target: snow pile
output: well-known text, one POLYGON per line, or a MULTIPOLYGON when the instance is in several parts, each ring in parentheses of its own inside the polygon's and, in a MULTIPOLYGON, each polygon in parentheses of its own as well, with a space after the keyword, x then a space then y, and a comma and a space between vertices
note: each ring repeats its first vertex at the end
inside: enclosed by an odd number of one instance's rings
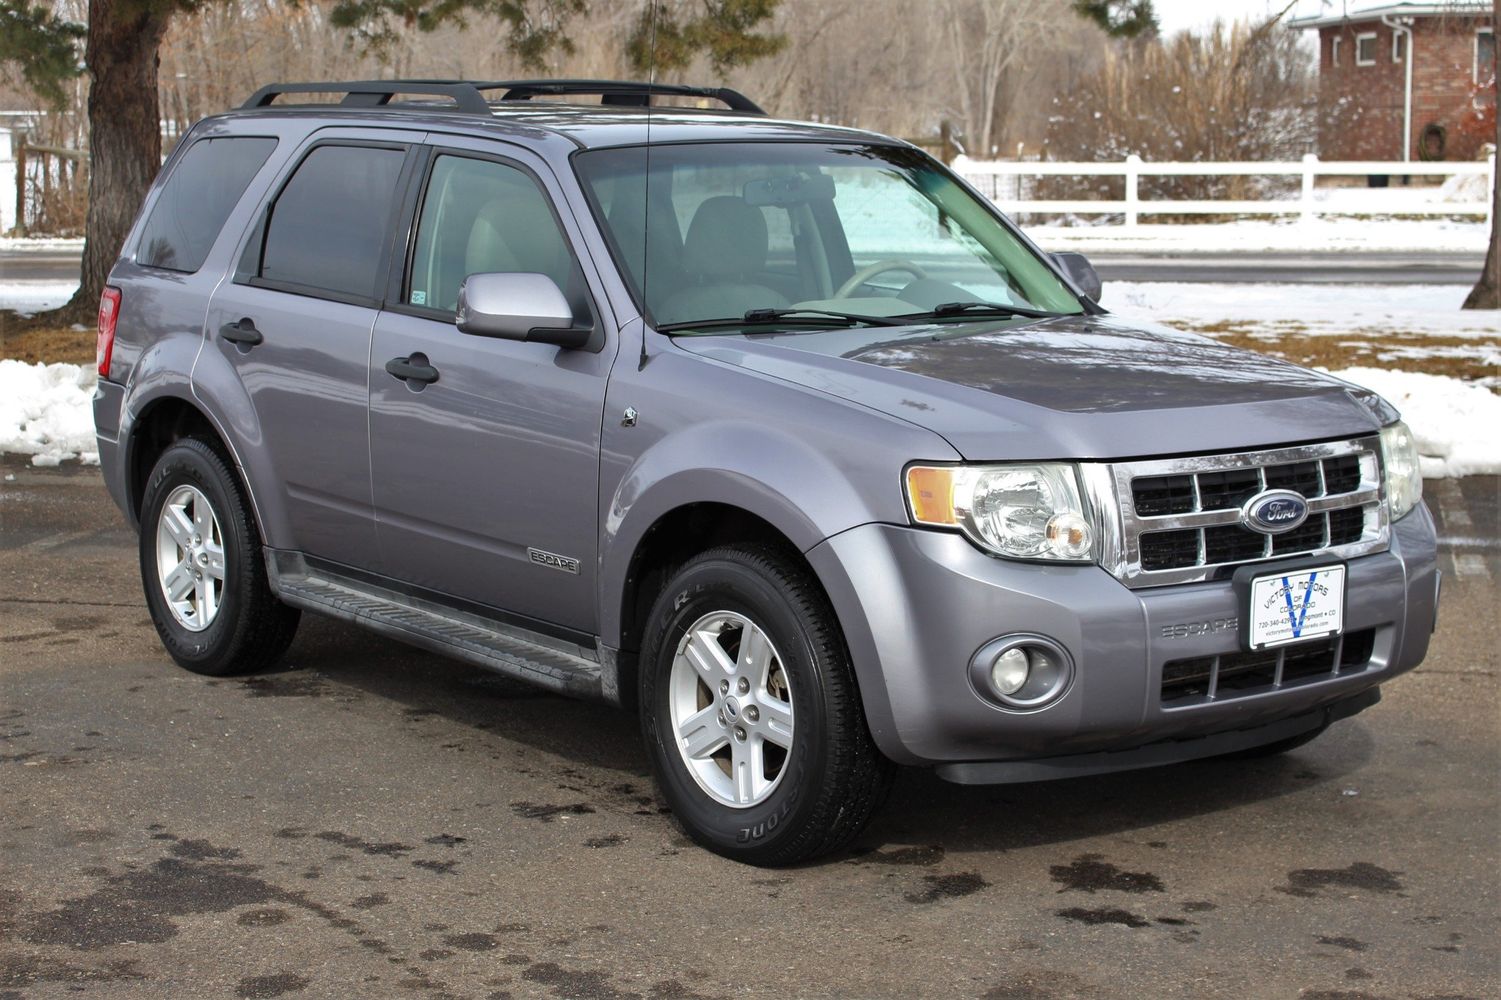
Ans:
POLYGON ((30 454, 33 466, 57 466, 62 460, 77 458, 88 464, 97 464, 98 456, 92 410, 92 397, 97 378, 96 371, 73 364, 28 364, 13 360, 0 360, 0 453, 30 454))
POLYGON ((1456 284, 1208 283, 1106 281, 1100 304, 1120 316, 1145 322, 1189 323, 1198 326, 1222 324, 1261 325, 1255 332, 1320 335, 1377 334, 1387 331, 1473 338, 1490 342, 1501 337, 1501 310, 1460 310, 1470 287, 1456 284))
POLYGON ((1337 377, 1377 392, 1399 410, 1415 436, 1421 456, 1422 474, 1426 479, 1501 473, 1501 397, 1486 389, 1454 378, 1411 372, 1366 368, 1351 368, 1330 373, 1337 377))
POLYGON ((31 316, 37 313, 58 308, 67 303, 78 290, 79 285, 76 280, 64 281, 36 280, 17 280, 13 281, 0 281, 0 309, 10 309, 24 316, 31 316))

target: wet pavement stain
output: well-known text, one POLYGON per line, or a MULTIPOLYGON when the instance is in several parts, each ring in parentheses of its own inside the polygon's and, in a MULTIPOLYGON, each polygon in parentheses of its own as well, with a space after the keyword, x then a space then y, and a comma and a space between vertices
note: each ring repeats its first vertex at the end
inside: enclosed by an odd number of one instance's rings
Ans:
POLYGON ((398 842, 389 842, 381 843, 367 841, 351 835, 334 831, 324 831, 313 835, 317 839, 336 844, 351 849, 358 850, 365 854, 377 856, 398 857, 415 849, 412 845, 408 845, 398 842))
POLYGON ((425 838, 424 843, 437 846, 455 846, 466 842, 466 838, 445 833, 431 837, 425 838))
POLYGON ((366 910, 390 903, 390 897, 384 893, 373 893, 356 898, 350 905, 352 909, 366 910))
POLYGON ((419 953, 418 958, 424 961, 436 961, 453 956, 455 952, 448 949, 430 948, 419 953))
POLYGON ((1056 915, 1062 918, 1090 925, 1117 924, 1130 928, 1143 928, 1151 925, 1144 917, 1119 908, 1088 909, 1075 907, 1057 911, 1056 915))
POLYGON ((1054 865, 1049 868, 1051 879, 1060 885, 1059 892, 1080 891, 1091 893, 1104 890, 1130 893, 1165 892, 1160 878, 1153 873, 1123 871, 1115 865, 1101 860, 1102 856, 1097 854, 1083 854, 1067 865, 1054 865))
POLYGON ((549 987, 557 997, 587 997, 593 1000, 641 1000, 641 994, 622 991, 611 985, 604 973, 566 970, 554 963, 544 962, 531 966, 521 973, 523 979, 549 987))
POLYGON ((514 813, 522 818, 537 819, 544 823, 551 822, 559 816, 594 814, 595 808, 583 803, 577 803, 566 805, 539 804, 523 801, 510 803, 514 813))
POLYGON ((1189 913, 1208 912, 1217 909, 1216 904, 1206 901, 1187 901, 1180 904, 1182 910, 1189 913))
POLYGON ((936 845, 931 846, 914 846, 898 848, 888 851, 876 849, 861 850, 849 860, 849 864, 875 864, 895 866, 910 866, 931 867, 940 863, 945 855, 944 849, 936 845))
POLYGON ((903 897, 907 902, 916 905, 927 905, 949 898, 958 898, 970 895, 990 886, 977 872, 944 875, 928 875, 923 877, 924 888, 917 892, 907 894, 903 897))
POLYGON ((1368 944, 1352 937, 1344 936, 1318 936, 1317 941, 1321 944, 1358 952, 1368 950, 1368 944))
POLYGON ((89 895, 65 900, 58 909, 33 916, 22 929, 20 937, 30 943, 64 945, 87 951, 124 943, 162 943, 178 935, 175 917, 206 913, 222 913, 240 906, 271 902, 283 894, 271 884, 253 876, 256 866, 198 862, 166 857, 145 869, 104 877, 102 886, 89 895))
POLYGON ((1288 872, 1288 885, 1275 887, 1280 892, 1299 897, 1313 897, 1318 895, 1317 890, 1327 888, 1359 889, 1382 893, 1399 893, 1404 887, 1398 877, 1404 873, 1391 871, 1366 862, 1356 862, 1343 869, 1302 869, 1288 872))
POLYGON ((321 697, 331 692, 326 682, 316 676, 291 674, 282 674, 245 678, 240 683, 250 697, 321 697))
POLYGON ((585 846, 592 849, 607 848, 621 845, 627 842, 628 838, 618 834, 612 834, 602 837, 590 838, 585 841, 585 846))
MULTIPOLYGON (((49 982, 65 982, 70 984, 70 990, 84 990, 84 984, 98 984, 144 980, 149 977, 138 968, 138 961, 134 959, 110 961, 102 969, 75 965, 35 955, 7 955, 0 958, 0 989, 21 989, 49 982)), ((25 994, 15 993, 9 995, 21 997, 25 994)))
POLYGON ((304 990, 310 981, 292 972, 283 972, 271 975, 245 978, 241 980, 236 989, 236 997, 252 1000, 268 1000, 304 990))
POLYGON ((413 867, 433 872, 437 874, 454 874, 459 862, 455 861, 415 860, 412 863, 413 867))

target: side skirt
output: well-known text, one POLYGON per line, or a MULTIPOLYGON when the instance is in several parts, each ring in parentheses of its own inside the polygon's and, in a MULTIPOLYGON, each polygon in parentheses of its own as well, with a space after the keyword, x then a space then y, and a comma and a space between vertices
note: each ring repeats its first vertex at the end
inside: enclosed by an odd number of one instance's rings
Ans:
POLYGON ((343 619, 402 642, 472 664, 567 696, 614 701, 603 682, 597 651, 513 625, 497 621, 340 574, 322 566, 311 568, 301 554, 268 548, 265 552, 270 585, 280 600, 289 605, 343 619))

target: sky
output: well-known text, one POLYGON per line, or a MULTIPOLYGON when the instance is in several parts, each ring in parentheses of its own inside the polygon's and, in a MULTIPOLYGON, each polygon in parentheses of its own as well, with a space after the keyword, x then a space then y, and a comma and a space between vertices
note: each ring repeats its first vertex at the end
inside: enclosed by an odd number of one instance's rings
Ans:
MULTIPOLYGON (((1164 35, 1178 31, 1203 27, 1218 18, 1229 21, 1249 17, 1261 18, 1281 11, 1291 0, 1153 0, 1164 35)), ((1322 13, 1339 13, 1346 7, 1346 0, 1297 0, 1297 4, 1289 16, 1307 16, 1322 13)), ((1348 7, 1352 10, 1381 5, 1377 0, 1348 0, 1348 7)))

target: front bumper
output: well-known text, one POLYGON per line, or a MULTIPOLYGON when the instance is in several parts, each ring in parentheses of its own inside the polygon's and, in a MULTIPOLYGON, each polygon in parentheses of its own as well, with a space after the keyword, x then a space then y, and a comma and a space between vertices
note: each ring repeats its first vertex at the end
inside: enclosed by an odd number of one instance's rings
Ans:
MULTIPOLYGON (((1353 698, 1422 662, 1435 619, 1437 596, 1436 534, 1427 508, 1421 507, 1393 526, 1390 550, 1348 562, 1346 634, 1371 629, 1374 643, 1366 666, 1313 682, 1175 707, 1161 700, 1163 666, 1170 661, 1236 652, 1239 640, 1234 628, 1193 633, 1174 625, 1235 619, 1242 613, 1230 580, 1133 590, 1097 567, 1019 563, 986 556, 958 535, 883 524, 866 524, 826 540, 806 554, 829 594, 851 650, 872 735, 883 752, 901 764, 940 765, 1053 760, 1054 766, 1010 770, 1030 777, 1004 778, 1000 769, 967 769, 967 780, 1021 780, 1083 772, 1060 759, 1177 743, 1181 752, 1154 750, 1144 756, 1152 764, 1203 756, 1201 737, 1260 730, 1251 746, 1286 738, 1283 722, 1304 717, 1310 729, 1325 708, 1353 698), (999 636, 1019 632, 1045 635, 1065 647, 1075 663, 1074 679, 1065 693, 1047 707, 1026 713, 1004 709, 981 697, 970 684, 968 666, 977 649, 999 636)), ((957 768, 939 769, 958 778, 957 768)))

